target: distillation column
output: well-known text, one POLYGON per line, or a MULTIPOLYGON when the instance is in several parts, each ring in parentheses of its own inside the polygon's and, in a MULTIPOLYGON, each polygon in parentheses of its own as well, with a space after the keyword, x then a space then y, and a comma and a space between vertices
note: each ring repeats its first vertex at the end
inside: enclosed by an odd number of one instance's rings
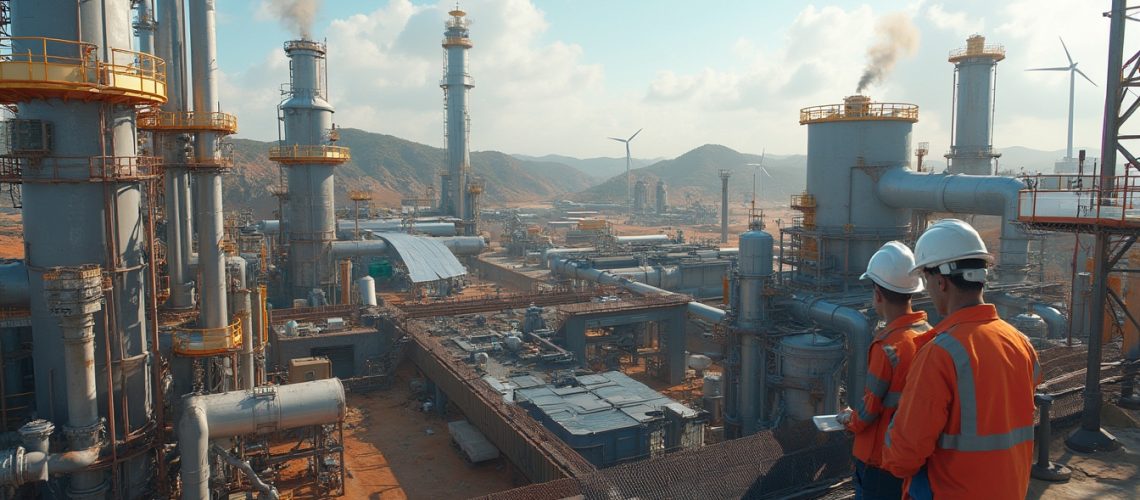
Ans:
POLYGON ((164 211, 167 272, 170 283, 170 295, 166 306, 173 309, 188 309, 194 307, 193 280, 189 267, 193 241, 192 207, 189 170, 190 135, 194 130, 190 126, 194 115, 188 112, 187 102, 185 28, 183 6, 181 0, 159 0, 158 11, 161 20, 155 36, 155 55, 167 62, 168 101, 159 109, 146 111, 139 116, 138 129, 153 131, 156 152, 160 154, 163 162, 165 203, 164 211))
POLYGON ((279 146, 271 148, 269 158, 287 168, 288 188, 288 280, 291 285, 288 292, 292 298, 307 298, 314 289, 323 290, 332 285, 335 267, 329 254, 331 244, 336 238, 333 167, 350 160, 348 148, 331 145, 338 139, 333 123, 333 107, 328 103, 324 69, 327 50, 323 43, 304 39, 285 42, 284 49, 290 60, 290 87, 287 100, 279 106, 284 124, 284 139, 279 146))
POLYGON ((953 133, 951 150, 946 156, 949 160, 949 172, 976 175, 991 175, 995 174, 993 160, 1001 155, 992 149, 992 129, 994 85, 997 63, 1005 57, 1004 47, 993 45, 985 46, 985 36, 973 35, 967 39, 966 47, 951 52, 948 60, 955 65, 955 100, 953 133))
MULTIPOLYGON (((153 433, 153 400, 145 308, 147 293, 147 242, 142 206, 144 183, 154 180, 155 158, 137 155, 136 106, 155 106, 165 102, 165 67, 159 58, 132 51, 131 0, 74 1, 66 0, 12 3, 12 53, 0 62, 0 102, 18 105, 19 112, 7 127, 29 127, 42 133, 14 143, 0 162, 0 182, 22 183, 24 234, 32 317, 36 415, 54 422, 80 422, 94 397, 99 418, 107 420, 107 438, 122 448, 144 447, 153 433), (67 339, 45 296, 45 273, 51 267, 94 265, 101 266, 102 312, 97 314, 93 327, 95 384, 80 407, 71 408, 70 378, 85 367, 70 365, 67 339)), ((152 454, 143 453, 129 459, 119 458, 111 467, 90 474, 99 477, 98 485, 83 494, 97 495, 110 471, 115 471, 116 498, 144 498, 153 479, 152 454)))
MULTIPOLYGON (((203 129, 196 134, 194 151, 196 168, 197 199, 196 203, 200 285, 201 302, 199 325, 207 329, 224 329, 230 324, 226 290, 225 257, 222 247, 224 232, 221 174, 222 161, 219 133, 203 129)), ((194 112, 200 116, 218 113, 217 66, 217 55, 215 35, 215 3, 210 1, 190 2, 189 20, 191 35, 191 53, 194 112)))
POLYGON ((445 37, 441 46, 445 49, 445 75, 441 85, 444 91, 446 114, 446 129, 447 201, 449 206, 444 207, 445 214, 451 215, 465 221, 472 219, 472 214, 466 213, 467 177, 470 168, 469 151, 469 117, 467 105, 467 91, 475 86, 466 69, 467 50, 473 46, 469 37, 468 22, 465 18, 466 12, 457 9, 449 12, 450 18, 446 24, 445 37))

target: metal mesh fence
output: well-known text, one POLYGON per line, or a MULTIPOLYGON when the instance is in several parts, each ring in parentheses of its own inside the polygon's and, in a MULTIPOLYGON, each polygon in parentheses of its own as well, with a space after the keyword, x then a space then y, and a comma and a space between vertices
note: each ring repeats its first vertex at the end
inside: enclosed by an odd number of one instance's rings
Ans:
MULTIPOLYGON (((851 440, 845 433, 819 433, 808 421, 774 431, 765 431, 751 436, 648 460, 625 464, 579 476, 509 490, 482 497, 489 500, 536 499, 557 499, 580 496, 585 499, 604 499, 653 498, 657 499, 782 498, 846 498, 851 495, 850 484, 844 481, 851 473, 851 440)), ((1087 346, 1052 346, 1038 351, 1045 382, 1040 390, 1056 395, 1051 420, 1055 426, 1070 425, 1078 420, 1082 412, 1087 346)), ((1105 401, 1113 401, 1118 394, 1120 345, 1111 343, 1104 347, 1101 380, 1105 401)))

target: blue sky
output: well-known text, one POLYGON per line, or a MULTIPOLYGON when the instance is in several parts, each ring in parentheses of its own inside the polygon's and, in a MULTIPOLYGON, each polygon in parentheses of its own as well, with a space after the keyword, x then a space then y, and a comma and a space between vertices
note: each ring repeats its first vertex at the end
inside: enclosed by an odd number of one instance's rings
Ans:
MULTIPOLYGON (((1063 35, 1073 56, 1093 81, 1104 81, 1107 38, 1106 1, 1037 0, 936 2, 927 0, 850 2, 738 1, 470 0, 461 3, 472 21, 470 68, 476 87, 471 91, 472 149, 534 154, 556 153, 577 156, 619 156, 621 147, 604 138, 646 128, 633 147, 636 157, 672 157, 706 143, 719 143, 744 152, 803 153, 807 135, 797 122, 798 108, 836 102, 853 92, 881 18, 898 13, 918 32, 918 47, 867 93, 878 101, 917 103, 921 109, 913 140, 929 142, 936 157, 949 148, 952 66, 945 60, 949 51, 964 45, 966 36, 979 32, 1008 51, 998 70, 994 144, 997 149, 1015 145, 1051 150, 1064 148, 1068 81, 1066 73, 1024 72, 1025 68, 1066 64, 1057 35, 1063 35)), ((325 0, 313 25, 314 36, 328 39, 330 91, 338 125, 389 134, 437 146, 443 143, 440 40, 446 15, 455 2, 410 2, 406 0, 325 0)), ((272 13, 271 0, 226 0, 218 2, 222 108, 238 114, 243 138, 275 139, 274 109, 279 83, 288 81, 288 66, 280 45, 295 36, 272 13)), ((1076 147, 1098 147, 1103 90, 1078 80, 1076 147)))

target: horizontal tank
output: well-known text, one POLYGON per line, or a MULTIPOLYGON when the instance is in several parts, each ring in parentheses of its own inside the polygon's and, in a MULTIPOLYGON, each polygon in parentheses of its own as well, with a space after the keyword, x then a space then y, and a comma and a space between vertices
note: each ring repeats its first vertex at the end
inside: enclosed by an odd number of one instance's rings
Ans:
MULTIPOLYGON (((908 166, 910 160, 912 127, 918 118, 918 106, 910 104, 872 102, 868 96, 848 96, 843 103, 801 109, 800 123, 808 126, 808 139, 806 193, 814 197, 815 206, 811 214, 815 231, 821 234, 822 244, 818 254, 824 274, 831 274, 848 281, 855 281, 865 270, 865 264, 883 242, 905 238, 910 216, 909 210, 892 208, 882 203, 873 195, 878 174, 890 167, 908 166)), ((813 229, 808 225, 809 214, 805 213, 805 229, 813 229)))

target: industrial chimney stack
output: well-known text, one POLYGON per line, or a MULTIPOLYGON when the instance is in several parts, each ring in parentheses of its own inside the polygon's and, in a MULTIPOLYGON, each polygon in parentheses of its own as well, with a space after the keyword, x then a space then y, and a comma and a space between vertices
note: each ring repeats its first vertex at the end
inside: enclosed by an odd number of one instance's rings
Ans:
POLYGON ((1000 156, 992 148, 992 130, 994 86, 997 62, 1005 58, 1004 47, 997 45, 985 45, 985 36, 975 35, 968 38, 966 47, 952 51, 947 59, 955 65, 954 88, 954 119, 951 151, 947 155, 950 173, 981 175, 994 175, 994 159, 1000 156))
MULTIPOLYGON (((446 155, 447 177, 446 188, 441 195, 441 207, 444 213, 460 219, 469 225, 474 217, 468 211, 469 205, 466 201, 467 193, 467 177, 470 169, 469 150, 469 117, 467 105, 467 91, 474 86, 471 78, 466 69, 467 50, 473 46, 469 37, 468 22, 464 11, 457 9, 449 12, 450 18, 446 24, 445 37, 442 43, 445 53, 444 77, 440 86, 444 90, 446 117, 446 155)), ((471 233, 474 228, 468 227, 466 232, 471 233)))

